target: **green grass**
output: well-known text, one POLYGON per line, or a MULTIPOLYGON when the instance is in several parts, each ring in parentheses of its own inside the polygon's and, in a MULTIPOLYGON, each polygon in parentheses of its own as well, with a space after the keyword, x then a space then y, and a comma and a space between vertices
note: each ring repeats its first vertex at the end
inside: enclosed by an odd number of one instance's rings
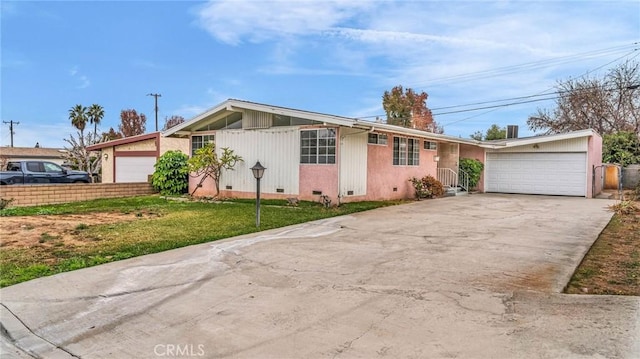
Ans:
MULTIPOLYGON (((0 286, 4 287, 35 278, 133 257, 255 232, 275 228, 402 203, 398 201, 348 203, 336 208, 325 209, 320 204, 312 202, 302 202, 296 207, 286 206, 286 201, 272 200, 261 201, 261 229, 255 227, 255 202, 251 200, 236 200, 219 203, 184 202, 170 201, 154 196, 120 199, 108 199, 49 206, 7 209, 0 211, 1 216, 18 215, 36 216, 43 213, 66 214, 108 212, 130 213, 134 218, 130 221, 100 225, 78 225, 75 229, 76 238, 83 241, 84 245, 59 247, 55 240, 52 247, 39 247, 15 249, 3 248, 0 252, 0 286), (145 215, 151 212, 161 216, 150 218, 145 215)), ((43 243, 57 239, 42 233, 43 243)))

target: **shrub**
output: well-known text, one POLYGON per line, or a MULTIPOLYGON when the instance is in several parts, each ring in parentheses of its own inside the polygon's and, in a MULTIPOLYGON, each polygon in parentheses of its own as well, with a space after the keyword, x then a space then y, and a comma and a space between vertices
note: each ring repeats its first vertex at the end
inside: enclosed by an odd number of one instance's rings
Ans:
POLYGON ((179 195, 187 192, 188 186, 188 175, 189 171, 187 162, 188 160, 188 156, 180 151, 168 151, 160 157, 155 165, 155 171, 152 176, 152 186, 163 195, 179 195))
POLYGON ((0 210, 2 210, 6 208, 10 205, 10 203, 14 201, 14 199, 12 198, 10 199, 0 198, 0 210))
POLYGON ((484 164, 480 161, 475 159, 469 158, 461 158, 459 165, 460 170, 468 174, 469 176, 469 186, 471 190, 477 186, 484 168, 484 164))
POLYGON ((441 182, 434 178, 433 176, 428 175, 420 179, 414 177, 409 180, 414 186, 416 199, 427 198, 431 198, 440 197, 444 195, 444 188, 441 182))

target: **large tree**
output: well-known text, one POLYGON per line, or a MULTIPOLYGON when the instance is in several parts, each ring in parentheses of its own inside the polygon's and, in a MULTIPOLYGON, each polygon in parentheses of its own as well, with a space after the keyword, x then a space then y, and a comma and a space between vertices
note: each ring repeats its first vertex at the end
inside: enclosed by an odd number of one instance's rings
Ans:
POLYGON ((94 130, 93 134, 95 139, 97 140, 97 128, 104 116, 104 108, 101 106, 97 104, 92 104, 88 109, 88 118, 90 123, 94 125, 94 130))
POLYGON ((501 127, 496 124, 492 124, 487 130, 485 135, 480 131, 476 131, 474 134, 470 135, 471 138, 480 141, 485 140, 489 141, 491 140, 506 139, 506 127, 501 127))
POLYGON ((383 101, 383 107, 387 116, 387 123, 391 124, 433 132, 442 133, 442 128, 434 121, 431 110, 427 107, 426 102, 428 95, 426 92, 417 93, 411 88, 405 89, 400 85, 394 87, 391 91, 386 91, 382 97, 383 101))
POLYGON ((90 134, 86 139, 84 133, 88 119, 87 108, 79 104, 77 104, 69 110, 69 118, 72 124, 78 131, 78 140, 74 139, 72 135, 70 137, 71 141, 65 139, 65 141, 69 142, 72 146, 73 151, 68 151, 68 153, 74 153, 77 155, 74 161, 75 161, 80 169, 87 171, 90 165, 88 153, 86 149, 87 144, 90 144, 91 138, 90 134))
POLYGON ((84 139, 84 131, 86 127, 88 120, 87 108, 81 105, 82 104, 77 104, 69 110, 69 118, 73 126, 78 129, 81 135, 80 137, 84 139))
POLYGON ((162 130, 164 131, 168 129, 177 125, 185 122, 185 120, 182 116, 174 115, 170 116, 172 117, 166 117, 164 126, 162 130))
POLYGON ((583 77, 561 81, 556 86, 557 96, 555 109, 538 109, 537 113, 529 117, 527 124, 531 130, 543 130, 547 134, 561 133, 591 128, 602 134, 608 134, 620 131, 629 131, 640 134, 640 71, 640 63, 636 61, 627 61, 611 69, 602 77, 583 77))
POLYGON ((146 129, 146 116, 141 113, 139 115, 135 109, 121 110, 121 123, 119 126, 119 132, 125 137, 129 137, 144 134, 146 129))
POLYGON ((111 128, 110 126, 109 131, 105 132, 102 133, 101 138, 101 142, 104 142, 123 138, 123 136, 121 133, 114 130, 112 126, 111 128))

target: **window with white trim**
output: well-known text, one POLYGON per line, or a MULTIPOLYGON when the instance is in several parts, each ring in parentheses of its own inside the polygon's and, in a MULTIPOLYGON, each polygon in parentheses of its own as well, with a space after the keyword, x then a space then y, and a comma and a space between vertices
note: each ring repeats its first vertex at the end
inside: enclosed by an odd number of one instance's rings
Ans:
POLYGON ((437 142, 428 141, 424 141, 424 149, 427 150, 437 150, 437 142))
POLYGON ((192 136, 191 141, 191 152, 192 156, 196 154, 194 153, 199 149, 205 146, 206 144, 211 143, 215 141, 215 136, 216 135, 213 134, 209 135, 196 135, 192 136))
POLYGON ((414 139, 402 137, 393 137, 393 165, 400 165, 419 166, 419 149, 420 143, 418 139, 414 139))
POLYGON ((300 163, 305 164, 336 164, 336 129, 318 129, 316 130, 301 130, 301 152, 300 163))
POLYGON ((387 145, 387 135, 385 134, 369 133, 368 136, 368 143, 370 144, 387 145))

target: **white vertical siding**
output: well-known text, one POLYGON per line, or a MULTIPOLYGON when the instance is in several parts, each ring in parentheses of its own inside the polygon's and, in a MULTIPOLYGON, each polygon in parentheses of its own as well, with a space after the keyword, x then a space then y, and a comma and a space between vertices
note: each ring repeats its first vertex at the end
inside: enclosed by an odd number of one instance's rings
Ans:
POLYGON ((367 132, 345 128, 341 128, 339 133, 340 137, 340 145, 339 149, 340 153, 340 196, 347 196, 350 191, 354 192, 349 195, 366 195, 367 187, 367 132))
POLYGON ((269 113, 257 111, 249 110, 245 110, 242 119, 242 127, 245 129, 250 129, 267 128, 271 127, 272 123, 272 115, 269 113))
POLYGON ((541 143, 539 143, 534 146, 533 144, 522 146, 517 146, 501 149, 488 149, 487 152, 516 152, 520 153, 529 152, 586 152, 588 145, 588 137, 582 137, 571 139, 563 140, 541 143))
POLYGON ((297 195, 299 191, 299 160, 300 154, 299 143, 300 143, 298 127, 283 127, 263 130, 248 131, 244 130, 226 130, 216 132, 216 144, 219 149, 226 147, 233 149, 235 153, 243 157, 244 161, 238 164, 233 171, 224 171, 220 184, 222 191, 229 185, 235 191, 255 191, 256 183, 250 168, 258 161, 267 168, 261 182, 261 192, 268 193, 280 193, 297 195), (283 189, 285 192, 277 192, 277 189, 283 189))

